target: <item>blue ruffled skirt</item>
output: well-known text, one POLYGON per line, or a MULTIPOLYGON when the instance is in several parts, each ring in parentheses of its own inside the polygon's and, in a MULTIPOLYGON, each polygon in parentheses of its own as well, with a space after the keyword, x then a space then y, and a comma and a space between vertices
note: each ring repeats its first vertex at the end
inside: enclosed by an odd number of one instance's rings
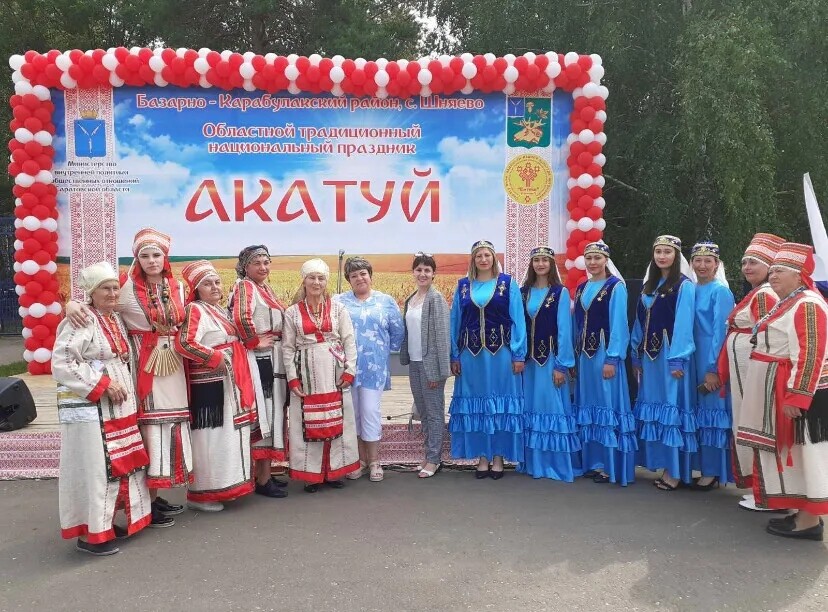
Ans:
POLYGON ((452 457, 460 459, 476 459, 482 456, 492 462, 493 456, 502 456, 507 462, 522 462, 524 457, 523 417, 524 409, 524 397, 521 375, 512 374, 511 352, 506 348, 501 348, 494 356, 484 349, 476 357, 466 349, 460 354, 461 374, 455 381, 454 392, 449 408, 452 457))
MULTIPOLYGON (((726 388, 725 397, 721 397, 721 390, 704 395, 695 391, 697 400, 696 405, 696 418, 698 430, 698 452, 693 461, 693 469, 700 471, 703 476, 718 477, 721 483, 735 482, 732 467, 732 409, 730 392, 726 388)), ((704 372, 698 372, 697 377, 697 385, 704 381, 704 372)))
POLYGON ((623 361, 617 365, 615 378, 603 380, 603 368, 605 360, 605 353, 603 346, 591 359, 582 353, 578 359, 578 374, 575 384, 575 409, 582 446, 582 464, 585 471, 600 469, 609 476, 611 482, 625 486, 635 480, 636 453, 638 446, 636 435, 636 423, 631 409, 626 371, 623 361))
POLYGON ((636 419, 639 447, 635 462, 651 470, 667 469, 672 477, 676 477, 689 484, 692 480, 693 455, 698 451, 697 422, 694 409, 693 369, 691 362, 686 366, 685 375, 679 380, 671 375, 665 346, 656 359, 651 361, 645 354, 642 359, 643 374, 633 412, 636 419))
POLYGON ((529 474, 535 478, 548 478, 570 482, 582 473, 580 452, 581 444, 577 432, 577 425, 570 401, 570 392, 568 382, 560 387, 555 387, 553 381, 553 363, 550 359, 543 367, 532 361, 527 361, 524 373, 525 399, 524 430, 524 461, 517 467, 517 471, 529 474))

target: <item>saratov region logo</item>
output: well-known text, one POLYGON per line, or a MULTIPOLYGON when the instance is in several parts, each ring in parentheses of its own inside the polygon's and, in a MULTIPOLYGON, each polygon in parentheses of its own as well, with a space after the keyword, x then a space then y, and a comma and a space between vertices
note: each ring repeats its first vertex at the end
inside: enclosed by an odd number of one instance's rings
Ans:
POLYGON ((533 205, 547 198, 550 194, 553 182, 553 174, 549 163, 538 155, 532 154, 522 154, 511 160, 505 169, 503 179, 505 191, 510 198, 515 202, 522 205, 533 205))

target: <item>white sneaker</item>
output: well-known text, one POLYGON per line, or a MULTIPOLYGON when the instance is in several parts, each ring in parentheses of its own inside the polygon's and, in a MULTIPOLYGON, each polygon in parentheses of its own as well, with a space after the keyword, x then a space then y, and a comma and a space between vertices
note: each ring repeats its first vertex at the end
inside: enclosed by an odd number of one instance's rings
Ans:
POLYGON ((205 502, 187 501, 188 508, 194 511, 213 512, 219 512, 224 509, 224 505, 220 502, 205 502))

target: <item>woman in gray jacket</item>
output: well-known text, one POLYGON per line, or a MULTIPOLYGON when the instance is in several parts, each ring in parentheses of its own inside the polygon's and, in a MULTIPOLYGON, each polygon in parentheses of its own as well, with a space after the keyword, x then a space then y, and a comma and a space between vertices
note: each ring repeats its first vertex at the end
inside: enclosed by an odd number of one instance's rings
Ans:
POLYGON ((441 457, 445 427, 445 403, 444 392, 446 380, 450 375, 450 335, 449 310, 446 299, 432 286, 437 267, 432 255, 419 252, 414 257, 412 268, 417 291, 407 298, 404 307, 403 317, 405 325, 405 332, 400 351, 400 364, 409 366, 410 384, 416 407, 420 415, 425 441, 425 460, 418 473, 419 478, 430 478, 442 468, 441 457))

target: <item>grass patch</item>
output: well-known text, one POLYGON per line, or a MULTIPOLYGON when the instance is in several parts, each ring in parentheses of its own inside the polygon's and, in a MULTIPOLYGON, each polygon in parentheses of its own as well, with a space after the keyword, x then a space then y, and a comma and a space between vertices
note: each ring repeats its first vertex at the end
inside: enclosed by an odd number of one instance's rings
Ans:
POLYGON ((0 365, 0 377, 6 377, 18 375, 27 372, 27 362, 23 361, 18 361, 3 365, 0 365))

